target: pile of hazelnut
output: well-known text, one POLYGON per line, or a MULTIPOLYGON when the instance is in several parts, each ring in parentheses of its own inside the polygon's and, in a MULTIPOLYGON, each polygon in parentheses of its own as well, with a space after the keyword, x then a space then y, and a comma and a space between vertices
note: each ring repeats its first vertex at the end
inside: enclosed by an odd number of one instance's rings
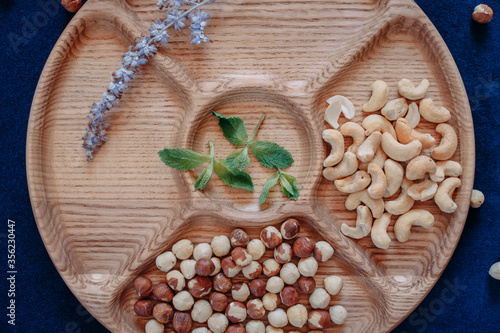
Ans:
POLYGON ((338 276, 327 276, 323 282, 324 288, 317 287, 314 277, 318 268, 318 263, 328 261, 335 251, 330 244, 324 241, 313 243, 308 237, 297 237, 301 227, 296 219, 288 219, 281 226, 281 231, 271 225, 260 232, 260 239, 251 239, 243 229, 234 229, 228 237, 224 235, 213 237, 211 244, 201 243, 194 246, 190 240, 183 239, 174 244, 171 250, 158 256, 156 260, 157 268, 166 273, 166 281, 154 285, 148 277, 140 276, 135 280, 134 286, 140 298, 134 305, 135 314, 142 317, 154 317, 145 326, 146 333, 164 333, 165 324, 170 324, 174 329, 168 333, 204 332, 223 333, 247 332, 252 333, 284 332, 282 328, 289 325, 300 329, 306 325, 313 332, 319 332, 333 323, 341 325, 345 320, 347 313, 344 307, 336 305, 329 308, 331 297, 338 294, 342 288, 343 280, 338 276), (309 303, 313 310, 309 312, 305 306, 299 303, 301 293, 309 295, 309 303), (274 258, 259 262, 268 248, 274 251, 274 258), (204 324, 208 327, 192 328, 194 322, 204 324), (239 281, 237 275, 241 272, 248 283, 239 281), (292 262, 294 256, 300 258, 297 265, 292 262), (181 260, 179 267, 180 271, 175 269, 178 260, 181 260), (295 240, 289 244, 282 240, 295 240))

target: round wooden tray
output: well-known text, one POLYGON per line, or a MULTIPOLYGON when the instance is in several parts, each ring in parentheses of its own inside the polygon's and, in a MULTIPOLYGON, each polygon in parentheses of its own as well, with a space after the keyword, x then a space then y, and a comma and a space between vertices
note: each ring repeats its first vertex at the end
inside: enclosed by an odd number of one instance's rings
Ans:
MULTIPOLYGON (((465 223, 473 182, 475 154, 471 113, 463 83, 450 53, 433 25, 416 4, 409 0, 376 1, 372 0, 315 1, 221 0, 206 6, 213 16, 206 31, 213 41, 200 47, 188 44, 189 32, 173 33, 168 47, 164 48, 134 81, 120 103, 109 115, 112 125, 107 143, 90 164, 86 162, 81 140, 91 102, 100 98, 113 71, 119 67, 121 56, 135 39, 146 32, 150 22, 162 16, 152 0, 90 0, 68 25, 51 54, 39 81, 30 116, 27 144, 27 166, 30 195, 37 224, 49 254, 67 285, 89 311, 112 332, 131 332, 143 329, 145 321, 133 315, 132 305, 137 298, 132 289, 133 278, 149 271, 157 283, 165 277, 155 268, 154 259, 182 236, 198 241, 210 241, 215 234, 228 233, 235 226, 242 226, 255 238, 263 225, 277 225, 289 216, 302 220, 305 234, 316 240, 324 238, 333 244, 336 250, 334 258, 319 268, 319 281, 327 274, 343 275, 345 288, 331 303, 344 305, 350 314, 346 322, 327 331, 378 332, 391 330, 414 309, 434 285, 451 257, 465 223), (322 178, 322 162, 329 148, 321 141, 327 97, 340 93, 351 99, 358 111, 355 121, 362 121, 361 105, 369 99, 371 83, 377 79, 385 80, 391 87, 391 97, 397 97, 397 81, 404 77, 417 81, 427 77, 432 83, 428 96, 453 112, 451 123, 459 132, 459 148, 454 158, 463 165, 462 185, 455 198, 459 208, 454 214, 441 214, 432 202, 416 204, 429 210, 437 217, 432 229, 415 228, 407 243, 392 242, 390 249, 380 250, 367 238, 355 242, 338 232, 341 222, 354 223, 355 213, 344 209, 345 195, 338 192, 331 183, 322 178), (254 127, 263 111, 268 115, 257 136, 263 140, 275 141, 290 150, 296 160, 289 172, 297 176, 301 192, 297 202, 286 199, 277 188, 273 189, 267 204, 259 209, 258 198, 264 182, 273 172, 254 161, 248 170, 254 180, 256 193, 225 187, 219 179, 213 179, 203 192, 194 192, 195 172, 179 172, 164 166, 156 152, 166 147, 184 147, 208 153, 208 139, 215 141, 218 157, 225 157, 233 148, 221 135, 216 119, 209 113, 213 109, 224 114, 243 117, 249 129, 254 127)), ((434 135, 433 125, 423 122, 418 128, 434 135)))

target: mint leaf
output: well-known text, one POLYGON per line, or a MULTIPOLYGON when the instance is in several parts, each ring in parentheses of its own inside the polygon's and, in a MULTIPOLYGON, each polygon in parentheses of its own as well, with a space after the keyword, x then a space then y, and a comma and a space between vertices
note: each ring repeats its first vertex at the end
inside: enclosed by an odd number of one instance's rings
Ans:
POLYGON ((242 119, 238 117, 227 117, 214 111, 211 112, 219 119, 219 125, 224 135, 229 142, 236 146, 246 145, 247 141, 248 141, 248 137, 244 123, 242 119))
POLYGON ((237 188, 242 188, 254 192, 253 184, 252 180, 249 174, 236 168, 232 168, 227 164, 225 159, 215 159, 214 168, 215 172, 218 176, 226 185, 237 188))
POLYGON ((200 154, 188 149, 174 148, 176 149, 164 149, 158 152, 160 159, 168 166, 180 170, 185 171, 190 170, 199 166, 210 160, 210 157, 206 155, 200 154))
POLYGON ((212 175, 214 167, 213 162, 212 160, 207 167, 199 176, 195 184, 195 190, 202 190, 206 185, 210 179, 212 175))
POLYGON ((237 168, 241 170, 243 170, 249 166, 250 160, 248 153, 248 147, 244 147, 246 148, 241 148, 234 151, 226 158, 227 165, 233 168, 237 168))
POLYGON ((299 190, 297 186, 297 181, 295 177, 287 173, 280 170, 279 180, 282 187, 282 192, 286 195, 291 199, 295 200, 298 198, 299 194, 299 190))
POLYGON ((260 195, 259 198, 259 205, 262 205, 268 198, 269 193, 270 189, 276 185, 278 181, 280 174, 278 170, 275 174, 268 179, 267 180, 264 185, 263 190, 260 195))
POLYGON ((272 142, 264 141, 254 141, 249 143, 250 149, 251 147, 253 153, 260 163, 266 167, 271 168, 275 167, 280 169, 284 169, 290 167, 294 161, 291 154, 284 148, 277 144, 272 142))

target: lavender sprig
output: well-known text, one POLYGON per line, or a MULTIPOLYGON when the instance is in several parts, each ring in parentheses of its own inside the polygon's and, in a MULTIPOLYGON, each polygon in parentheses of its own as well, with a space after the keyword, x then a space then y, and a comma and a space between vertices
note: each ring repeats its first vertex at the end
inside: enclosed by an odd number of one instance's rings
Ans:
POLYGON ((167 31, 172 25, 177 32, 186 26, 185 20, 190 19, 191 43, 198 45, 209 40, 205 35, 205 28, 210 15, 204 10, 198 9, 203 5, 216 0, 159 0, 157 5, 161 11, 164 7, 168 10, 165 20, 158 20, 152 23, 149 29, 149 35, 138 39, 134 46, 130 46, 128 52, 123 54, 121 65, 113 74, 107 89, 100 100, 94 103, 87 117, 88 124, 85 130, 86 135, 82 137, 83 141, 82 145, 86 152, 87 161, 91 161, 96 153, 107 140, 106 131, 110 125, 105 118, 105 113, 113 108, 128 88, 128 84, 140 70, 141 66, 146 64, 157 52, 159 46, 166 46, 169 38, 167 31), (190 9, 183 10, 184 5, 192 5, 190 9))

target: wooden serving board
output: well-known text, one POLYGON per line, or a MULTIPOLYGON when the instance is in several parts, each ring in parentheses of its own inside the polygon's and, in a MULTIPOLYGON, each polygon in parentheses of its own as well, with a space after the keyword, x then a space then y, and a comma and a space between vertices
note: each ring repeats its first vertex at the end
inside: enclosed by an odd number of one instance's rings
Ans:
MULTIPOLYGON (((135 39, 147 32, 150 22, 165 14, 158 11, 153 0, 90 0, 68 25, 49 58, 40 79, 31 110, 27 147, 27 167, 30 195, 37 224, 49 254, 67 285, 89 311, 112 332, 142 331, 145 321, 133 315, 132 307, 137 297, 132 288, 133 279, 141 274, 152 274, 155 283, 165 278, 155 267, 154 259, 182 237, 209 242, 214 235, 228 234, 234 226, 244 227, 254 238, 263 226, 277 225, 289 216, 302 220, 304 234, 316 240, 327 239, 336 249, 333 259, 319 267, 318 282, 327 274, 338 274, 344 278, 344 289, 331 303, 344 305, 349 314, 346 324, 332 327, 328 332, 388 332, 405 318, 427 294, 444 270, 457 244, 466 219, 473 182, 475 155, 472 118, 464 86, 452 57, 436 29, 412 0, 346 0, 316 1, 220 0, 205 7, 213 16, 206 30, 212 43, 199 46, 189 45, 188 29, 180 33, 173 32, 169 43, 135 79, 119 104, 109 115, 112 124, 108 142, 90 164, 86 162, 81 140, 90 104, 100 98, 113 71, 119 67, 121 56, 135 39), (391 99, 397 96, 397 82, 404 77, 417 81, 426 78, 432 82, 428 97, 452 111, 451 123, 459 133, 459 148, 454 158, 463 165, 462 186, 454 196, 459 208, 454 214, 441 214, 433 202, 419 203, 415 207, 429 209, 437 219, 432 229, 415 228, 408 243, 397 243, 389 226, 392 243, 389 250, 376 249, 368 237, 355 242, 339 233, 341 223, 355 224, 355 213, 344 208, 345 195, 338 192, 331 183, 322 178, 322 162, 329 149, 322 141, 321 134, 327 126, 323 119, 327 98, 340 93, 352 100, 358 113, 353 121, 362 121, 361 105, 370 97, 370 84, 377 79, 385 80, 391 88, 391 99), (286 199, 276 186, 272 191, 268 203, 259 209, 258 198, 264 181, 273 173, 253 160, 247 171, 254 177, 255 193, 226 187, 215 176, 203 192, 193 190, 197 172, 179 172, 167 167, 159 160, 157 152, 166 147, 184 147, 207 153, 209 139, 215 142, 218 157, 225 157, 233 148, 221 135, 216 119, 209 113, 213 109, 226 115, 242 116, 249 130, 254 127, 262 113, 268 113, 257 138, 278 142, 291 152, 296 161, 288 171, 298 177, 300 196, 296 202, 286 199)), ((423 121, 418 129, 436 136, 433 125, 423 121)))

